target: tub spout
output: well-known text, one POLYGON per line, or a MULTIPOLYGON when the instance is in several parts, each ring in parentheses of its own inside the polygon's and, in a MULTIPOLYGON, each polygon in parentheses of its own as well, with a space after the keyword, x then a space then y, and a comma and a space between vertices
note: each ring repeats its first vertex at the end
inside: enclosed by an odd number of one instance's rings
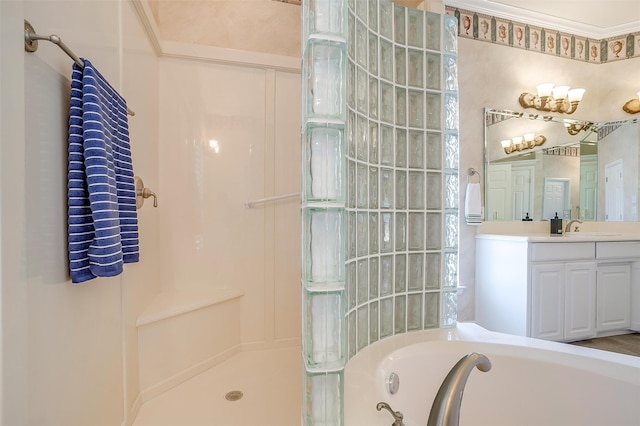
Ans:
POLYGON ((388 410, 391 414, 393 416, 394 422, 391 426, 404 426, 403 419, 403 415, 402 413, 398 411, 394 411, 387 403, 383 402, 379 402, 376 406, 376 410, 380 411, 384 409, 388 410))
POLYGON ((440 387, 432 405, 427 424, 427 426, 458 426, 463 393, 466 382, 471 372, 475 366, 482 372, 488 372, 491 368, 491 363, 488 358, 484 355, 475 352, 466 355, 455 364, 446 377, 440 387))

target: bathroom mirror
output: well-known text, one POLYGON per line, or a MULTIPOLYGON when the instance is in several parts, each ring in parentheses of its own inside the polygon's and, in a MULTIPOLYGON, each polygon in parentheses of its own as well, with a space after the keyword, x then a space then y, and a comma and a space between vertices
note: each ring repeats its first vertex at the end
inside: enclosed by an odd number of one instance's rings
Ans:
POLYGON ((640 134, 640 126, 637 119, 603 122, 580 120, 557 116, 486 108, 485 113, 485 211, 484 216, 486 221, 535 220, 548 220, 556 214, 563 219, 579 219, 589 221, 637 221, 638 177, 640 134))

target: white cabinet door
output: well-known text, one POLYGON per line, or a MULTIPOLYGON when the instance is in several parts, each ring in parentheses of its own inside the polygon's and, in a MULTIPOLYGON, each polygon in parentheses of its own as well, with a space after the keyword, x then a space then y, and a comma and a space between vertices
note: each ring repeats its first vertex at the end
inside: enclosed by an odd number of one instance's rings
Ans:
POLYGON ((564 327, 564 340, 579 340, 593 337, 596 332, 596 266, 594 262, 577 262, 565 264, 565 304, 564 327))
POLYGON ((532 264, 532 293, 531 316, 531 337, 559 341, 564 340, 564 301, 565 297, 564 284, 564 275, 565 267, 563 263, 541 263, 543 264, 532 264))
POLYGON ((619 265, 598 265, 597 278, 597 331, 623 330, 630 327, 631 267, 628 263, 619 265))

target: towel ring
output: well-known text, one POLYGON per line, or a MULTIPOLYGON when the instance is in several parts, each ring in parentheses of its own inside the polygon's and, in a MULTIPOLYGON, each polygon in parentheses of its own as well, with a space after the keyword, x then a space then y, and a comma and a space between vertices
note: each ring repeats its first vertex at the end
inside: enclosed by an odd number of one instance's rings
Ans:
POLYGON ((467 183, 470 183, 470 180, 472 176, 477 175, 478 177, 478 182, 476 183, 480 183, 481 181, 481 177, 479 173, 473 168, 469 168, 468 170, 467 183))

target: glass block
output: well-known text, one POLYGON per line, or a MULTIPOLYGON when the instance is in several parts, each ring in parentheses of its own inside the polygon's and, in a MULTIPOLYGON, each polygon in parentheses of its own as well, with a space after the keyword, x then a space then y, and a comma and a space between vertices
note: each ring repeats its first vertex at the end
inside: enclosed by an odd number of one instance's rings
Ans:
POLYGON ((367 166, 364 164, 358 163, 356 167, 357 169, 357 186, 356 191, 357 195, 356 202, 356 207, 362 209, 366 209, 368 206, 368 198, 369 194, 368 181, 368 175, 369 175, 367 166))
POLYGON ((340 126, 312 123, 307 126, 306 133, 307 146, 305 150, 306 154, 305 195, 307 201, 339 201, 344 200, 343 187, 344 149, 344 129, 340 126))
POLYGON ((305 394, 303 410, 303 414, 304 418, 303 423, 306 425, 322 425, 343 426, 343 403, 344 383, 342 370, 337 372, 317 373, 306 373, 305 382, 305 394))
POLYGON ((307 23, 308 34, 328 34, 345 37, 346 31, 344 16, 346 12, 346 7, 345 0, 310 0, 303 3, 303 22, 307 23))
POLYGON ((391 336, 393 334, 393 330, 394 316, 393 317, 394 309, 393 300, 390 296, 389 298, 380 299, 379 308, 380 312, 379 313, 380 323, 379 327, 380 331, 380 338, 391 336))
POLYGON ((346 56, 342 44, 323 40, 311 40, 307 52, 305 77, 307 105, 307 117, 316 117, 343 119, 345 112, 345 103, 343 97, 345 92, 346 68, 346 56))
POLYGON ((379 338, 379 312, 378 303, 379 302, 375 301, 369 304, 369 339, 370 343, 376 342, 379 338))
POLYGON ((350 311, 346 319, 347 323, 348 335, 348 359, 352 358, 356 353, 357 345, 356 341, 357 337, 357 327, 355 311, 350 311))
POLYGON ((406 49, 400 46, 396 46, 394 50, 395 74, 395 80, 394 80, 396 84, 405 85, 406 83, 406 49))
POLYGON ((379 251, 379 217, 378 213, 374 212, 369 213, 369 254, 377 254, 379 251))
POLYGON ((371 120, 369 122, 369 164, 378 164, 379 139, 378 122, 371 120))
POLYGON ((432 12, 426 12, 426 34, 425 44, 427 49, 432 50, 440 50, 440 40, 441 30, 440 19, 440 15, 432 12))
POLYGON ((397 294, 406 291, 407 280, 406 267, 406 254, 395 254, 394 277, 394 292, 397 294))
POLYGON ((305 208, 304 213, 304 228, 303 237, 304 241, 305 279, 312 287, 330 284, 335 285, 344 282, 344 268, 345 254, 344 239, 345 227, 344 210, 337 208, 305 208))
POLYGON ((448 252, 444 254, 444 271, 443 288, 457 288, 458 284, 458 264, 459 266, 458 253, 456 252, 448 252))
POLYGON ((407 209, 407 171, 396 170, 395 175, 395 181, 396 185, 395 192, 395 209, 407 209))
POLYGON ((392 208, 393 196, 394 185, 394 181, 393 170, 384 168, 381 168, 380 173, 380 207, 386 209, 392 208))
POLYGON ((459 140, 457 134, 448 133, 445 137, 445 164, 447 169, 452 170, 457 170, 459 162, 459 140))
POLYGON ((445 179, 445 208, 451 209, 452 208, 458 208, 459 202, 458 198, 459 192, 458 188, 459 186, 459 181, 458 174, 446 174, 445 179))
POLYGON ((422 51, 418 51, 413 49, 409 49, 408 52, 407 70, 408 84, 410 86, 422 88, 424 87, 423 79, 424 77, 424 55, 422 51))
POLYGON ((347 162, 347 207, 352 208, 356 208, 356 182, 356 165, 355 161, 349 160, 347 162))
POLYGON ((380 59, 379 64, 380 76, 385 79, 391 82, 393 81, 393 64, 394 54, 393 45, 389 42, 383 39, 380 39, 380 59))
POLYGON ((368 21, 369 25, 368 25, 370 30, 376 32, 378 31, 378 0, 368 0, 367 3, 369 8, 368 21))
POLYGON ((451 249, 458 248, 458 213, 449 213, 445 215, 445 247, 451 249))
POLYGON ((358 264, 354 261, 349 261, 346 266, 346 293, 347 311, 355 308, 357 301, 357 270, 356 265, 358 264))
POLYGON ((393 39, 393 4, 388 0, 379 0, 379 24, 380 34, 385 37, 389 39, 393 39))
POLYGON ((406 125, 407 121, 407 94, 406 89, 400 87, 396 87, 395 94, 395 99, 396 125, 401 126, 406 125))
POLYGON ((421 253, 410 253, 408 256, 408 291, 419 291, 423 290, 424 280, 424 255, 421 253))
POLYGON ((423 128, 424 124, 424 92, 420 91, 413 90, 409 90, 408 93, 409 98, 408 109, 408 114, 409 126, 412 127, 423 128))
POLYGON ((307 370, 320 370, 335 369, 344 366, 345 360, 343 321, 345 313, 344 304, 344 292, 323 292, 319 293, 311 292, 305 289, 304 319, 305 323, 305 361, 307 370))
POLYGON ((406 8, 402 6, 396 5, 394 3, 394 11, 393 9, 394 17, 394 26, 393 24, 394 31, 394 42, 401 44, 406 44, 406 25, 405 12, 406 8))
POLYGON ((367 22, 368 9, 367 4, 367 0, 356 0, 356 16, 366 24, 367 22))
POLYGON ((427 93, 426 96, 426 125, 428 129, 441 129, 441 98, 440 94, 436 93, 427 93))
POLYGON ((438 210, 442 208, 442 176, 440 173, 430 172, 426 175, 427 181, 426 185, 427 193, 427 210, 438 210))
POLYGON ((367 212, 358 211, 356 215, 357 219, 357 229, 356 233, 357 245, 357 253, 358 257, 365 256, 368 254, 369 245, 368 242, 368 216, 367 212))
POLYGON ((368 47, 367 43, 368 39, 368 32, 366 27, 361 21, 356 21, 356 63, 362 67, 367 68, 368 64, 367 53, 368 55, 368 47))
POLYGON ((426 273, 425 271, 426 280, 425 285, 427 290, 436 290, 440 289, 441 275, 441 253, 426 253, 426 273))
POLYGON ((366 305, 357 309, 357 352, 368 345, 369 331, 369 317, 368 306, 366 305))
POLYGON ((443 15, 444 24, 443 45, 443 50, 450 53, 457 53, 457 33, 458 29, 457 20, 455 17, 448 15, 443 15))
POLYGON ((408 205, 409 209, 416 210, 423 210, 425 207, 425 176, 424 172, 414 171, 410 171, 408 181, 408 205))
POLYGON ((380 163, 383 165, 387 165, 392 166, 394 163, 394 131, 392 127, 384 125, 380 125, 380 163))
POLYGON ((445 97, 444 114, 445 112, 445 128, 448 130, 458 130, 459 124, 458 103, 458 99, 456 95, 448 94, 445 97))
POLYGON ((394 300, 395 304, 394 321, 394 334, 402 333, 406 331, 406 296, 402 295, 400 296, 395 296, 394 300))
POLYGON ((378 80, 374 78, 369 78, 369 91, 368 95, 369 101, 369 118, 378 119, 378 112, 379 108, 378 101, 378 80))
POLYGON ((368 260, 359 260, 357 263, 357 304, 359 305, 366 302, 368 299, 369 288, 368 267, 368 260))
POLYGON ((347 104, 352 107, 356 105, 356 66, 352 61, 348 61, 347 66, 347 104))
POLYGON ((355 158, 356 154, 356 146, 355 148, 356 140, 355 132, 356 126, 356 115, 350 108, 347 115, 346 138, 347 152, 347 156, 351 158, 355 158))
POLYGON ((444 75, 445 89, 449 91, 458 91, 458 81, 457 62, 455 57, 449 56, 444 56, 444 75))
POLYGON ((432 293, 425 293, 424 314, 424 329, 437 328, 439 324, 439 292, 434 292, 432 293))
POLYGON ((395 213, 395 252, 406 250, 407 242, 407 217, 406 213, 395 213))
POLYGON ((363 116, 357 114, 356 125, 356 158, 361 161, 367 161, 368 157, 368 120, 363 116))
POLYGON ((457 320, 457 301, 456 292, 442 291, 442 316, 440 326, 441 328, 455 327, 457 320))
POLYGON ((397 167, 407 167, 407 131, 404 129, 396 128, 395 149, 395 153, 396 161, 395 163, 397 167))
POLYGON ((384 82, 380 82, 380 103, 379 101, 380 116, 382 120, 388 123, 393 123, 394 119, 394 92, 393 87, 389 84, 384 82))
POLYGON ((379 273, 380 279, 380 297, 391 295, 393 292, 393 258, 390 254, 386 256, 380 256, 380 269, 379 273))
POLYGON ((357 66, 356 77, 356 106, 358 111, 366 115, 368 111, 368 105, 369 83, 368 74, 361 68, 357 66))
POLYGON ((347 214, 347 222, 348 220, 347 232, 346 253, 347 259, 352 259, 356 257, 356 243, 357 245, 356 236, 357 232, 356 219, 356 212, 350 210, 347 214))
POLYGON ((434 53, 426 53, 426 87, 429 89, 440 90, 441 86, 441 75, 440 58, 440 54, 434 53))
POLYGON ((347 17, 348 21, 348 30, 347 45, 347 49, 348 57, 355 61, 356 49, 356 37, 355 35, 356 31, 355 16, 350 9, 347 17))
POLYGON ((426 157, 427 169, 436 170, 442 170, 442 134, 433 132, 427 132, 427 152, 426 157))
POLYGON ((373 33, 369 33, 369 47, 368 66, 368 70, 371 75, 378 75, 378 37, 373 33))
POLYGON ((425 229, 424 231, 425 223, 424 225, 425 218, 424 213, 419 213, 409 213, 408 218, 408 244, 409 250, 424 250, 425 246, 425 229))
POLYGON ((424 13, 423 11, 411 8, 408 8, 407 11, 407 44, 411 46, 423 48, 424 26, 424 13))
POLYGON ((393 232, 393 226, 391 222, 391 213, 382 213, 381 230, 380 251, 384 253, 391 252, 393 249, 393 243, 391 239, 391 236, 393 232))
POLYGON ((372 209, 376 209, 379 207, 378 188, 378 184, 379 180, 378 177, 379 173, 377 167, 369 167, 369 207, 372 209))
POLYGON ((376 257, 371 257, 369 260, 369 299, 374 299, 378 297, 379 271, 379 259, 376 257))
POLYGON ((409 152, 408 161, 408 167, 411 168, 423 169, 425 164, 425 149, 424 132, 420 131, 410 130, 408 138, 408 154, 409 152))
POLYGON ((427 243, 426 248, 428 250, 440 250, 442 247, 442 215, 439 213, 427 213, 426 232, 426 239, 427 243))
POLYGON ((407 296, 407 331, 420 330, 422 327, 422 299, 423 297, 421 293, 416 294, 411 294, 407 296))

